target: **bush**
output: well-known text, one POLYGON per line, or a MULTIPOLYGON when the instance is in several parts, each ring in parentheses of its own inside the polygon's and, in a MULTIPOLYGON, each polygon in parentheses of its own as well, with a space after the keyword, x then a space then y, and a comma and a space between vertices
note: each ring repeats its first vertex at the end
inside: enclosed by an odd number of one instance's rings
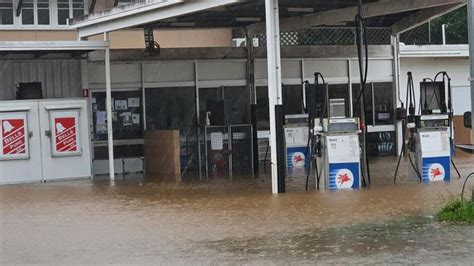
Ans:
POLYGON ((451 200, 438 212, 437 217, 440 221, 459 222, 463 223, 474 224, 474 201, 462 201, 458 199, 451 200))

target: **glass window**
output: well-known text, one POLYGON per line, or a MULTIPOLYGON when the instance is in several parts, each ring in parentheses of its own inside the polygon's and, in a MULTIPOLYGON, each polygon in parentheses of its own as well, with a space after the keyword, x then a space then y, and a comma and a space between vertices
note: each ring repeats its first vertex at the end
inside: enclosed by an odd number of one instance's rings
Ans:
POLYGON ((286 115, 291 114, 299 114, 303 113, 303 94, 302 85, 283 85, 282 89, 283 91, 283 100, 284 110, 286 115))
POLYGON ((130 4, 134 1, 130 0, 119 0, 118 3, 117 7, 118 6, 122 6, 130 4))
POLYGON ((49 0, 37 0, 37 9, 38 25, 49 25, 50 23, 50 17, 49 4, 49 0))
MULTIPOLYGON (((372 86, 369 82, 369 84, 366 84, 366 88, 364 91, 365 110, 366 124, 369 125, 373 125, 372 99, 372 86)), ((359 102, 359 103, 356 108, 357 97, 359 96, 360 90, 360 84, 353 84, 352 87, 352 94, 354 113, 354 117, 361 117, 361 111, 362 97, 359 102)))
POLYGON ((393 84, 390 82, 386 82, 384 83, 373 83, 374 93, 375 122, 376 125, 389 125, 394 123, 394 116, 393 111, 394 107, 393 102, 393 84))
POLYGON ((224 112, 224 103, 222 95, 223 88, 219 87, 220 88, 199 88, 199 101, 200 125, 206 125, 207 112, 211 113, 210 121, 211 119, 211 125, 216 125, 220 124, 221 125, 225 123, 225 118, 219 119, 219 115, 220 116, 223 116, 224 112), (222 110, 218 110, 220 106, 222 110))
POLYGON ((250 97, 249 90, 244 86, 239 86, 237 87, 225 87, 224 91, 225 121, 226 125, 233 125, 246 124, 250 123, 250 97))
POLYGON ((236 87, 203 88, 201 88, 199 92, 200 110, 200 124, 205 126, 206 122, 207 111, 211 113, 210 119, 211 125, 231 125, 248 124, 250 121, 250 112, 249 93, 246 87, 242 86, 238 86, 236 87))
POLYGON ((266 86, 258 86, 260 87, 256 87, 257 101, 257 126, 258 130, 268 130, 270 126, 269 123, 269 106, 268 91, 268 87, 266 86))
POLYGON ((178 88, 154 88, 146 89, 146 103, 147 125, 147 129, 151 130, 160 129, 164 130, 185 129, 196 127, 196 112, 195 91, 195 87, 180 87, 178 88))
MULTIPOLYGON (((112 97, 114 101, 112 103, 114 111, 113 116, 113 135, 114 139, 120 140, 139 139, 143 138, 142 106, 142 93, 138 90, 133 91, 118 91, 112 92, 112 97), (129 99, 138 99, 138 103, 134 102, 133 106, 129 106, 129 99), (119 104, 121 108, 116 108, 119 104)), ((107 140, 107 130, 105 122, 106 100, 106 96, 105 92, 93 92, 92 97, 96 99, 92 107, 93 114, 94 138, 96 140, 107 140)))
POLYGON ((67 25, 67 20, 70 16, 69 15, 69 11, 70 5, 69 0, 57 0, 58 18, 58 24, 61 25, 67 25))
POLYGON ((12 25, 13 23, 13 0, 0 0, 0 24, 3 25, 12 25))
POLYGON ((24 0, 22 10, 21 12, 22 22, 23 25, 34 25, 35 21, 34 20, 34 0, 24 0))
POLYGON ((84 0, 72 0, 73 16, 74 17, 76 17, 84 15, 84 0))
MULTIPOLYGON (((333 99, 344 99, 346 108, 345 109, 345 116, 348 117, 350 116, 350 109, 349 98, 350 100, 349 93, 349 89, 348 84, 332 84, 328 85, 328 100, 333 99)), ((329 107, 328 105, 328 109, 329 111, 329 107)))

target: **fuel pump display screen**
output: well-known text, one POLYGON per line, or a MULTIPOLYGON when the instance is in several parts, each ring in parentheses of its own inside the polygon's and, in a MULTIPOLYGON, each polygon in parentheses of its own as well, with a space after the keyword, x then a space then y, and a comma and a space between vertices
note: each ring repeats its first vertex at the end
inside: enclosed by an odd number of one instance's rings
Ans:
POLYGON ((52 157, 65 156, 75 156, 81 154, 80 140, 79 133, 79 110, 73 110, 71 111, 51 111, 50 114, 51 141, 52 149, 52 157))
POLYGON ((27 119, 27 113, 5 113, 0 115, 0 132, 1 136, 0 151, 0 160, 8 160, 29 159, 29 151, 27 119))

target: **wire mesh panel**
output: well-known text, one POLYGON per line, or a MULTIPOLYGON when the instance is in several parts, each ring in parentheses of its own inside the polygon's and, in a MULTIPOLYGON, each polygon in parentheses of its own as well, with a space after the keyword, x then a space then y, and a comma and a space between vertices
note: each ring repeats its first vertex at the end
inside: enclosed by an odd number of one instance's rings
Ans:
POLYGON ((233 176, 251 176, 253 173, 253 150, 252 125, 243 125, 241 126, 231 126, 231 165, 232 167, 231 172, 233 176))
POLYGON ((229 164, 229 135, 228 133, 229 127, 225 126, 216 126, 214 127, 205 127, 205 152, 206 170, 206 174, 207 178, 212 179, 230 177, 229 164))
POLYGON ((307 29, 300 32, 301 40, 300 45, 345 45, 354 44, 355 38, 354 29, 350 28, 323 28, 319 28, 307 29))
POLYGON ((420 26, 401 34, 400 35, 400 42, 401 42, 407 45, 421 45, 435 43, 439 44, 442 43, 442 38, 436 34, 431 35, 432 39, 431 41, 430 38, 430 33, 429 29, 428 24, 425 24, 420 26))
MULTIPOLYGON (((282 47, 283 46, 300 46, 323 45, 354 45, 356 42, 356 30, 352 27, 319 27, 315 28, 307 29, 297 31, 287 32, 281 32, 280 37, 282 47)), ((367 33, 368 43, 371 45, 390 45, 391 28, 368 28, 367 33)), ((266 45, 266 34, 255 36, 259 39, 259 43, 262 47, 266 45)))
POLYGON ((191 180, 199 176, 199 162, 198 139, 198 133, 196 128, 189 128, 180 130, 180 154, 181 170, 182 176, 184 180, 191 180))

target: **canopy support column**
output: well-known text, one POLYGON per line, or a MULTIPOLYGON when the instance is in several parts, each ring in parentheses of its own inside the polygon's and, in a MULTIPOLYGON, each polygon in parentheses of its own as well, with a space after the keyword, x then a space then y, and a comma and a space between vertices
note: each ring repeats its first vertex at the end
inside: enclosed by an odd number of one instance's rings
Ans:
MULTIPOLYGON (((474 112, 474 0, 468 0, 468 21, 469 43, 470 65, 470 70, 471 100, 471 112, 474 112)), ((471 142, 474 143, 474 130, 472 130, 471 137, 471 142)), ((472 116, 472 123, 470 124, 474 124, 474 116, 472 116)))
POLYGON ((277 143, 277 128, 276 121, 275 106, 282 104, 281 68, 280 41, 279 12, 279 7, 278 0, 265 0, 266 20, 267 52, 268 82, 269 112, 270 122, 270 133, 269 140, 271 148, 271 164, 272 186, 272 191, 274 195, 280 192, 278 184, 279 180, 278 165, 278 144, 282 145, 284 143, 277 143))
MULTIPOLYGON (((114 160, 113 131, 113 127, 112 122, 113 124, 112 106, 111 85, 111 81, 110 58, 110 49, 108 46, 105 50, 105 72, 106 78, 105 76, 106 90, 106 109, 107 117, 108 147, 109 169, 109 174, 110 180, 115 180, 114 160)), ((104 34, 104 41, 108 41, 108 36, 109 38, 107 31, 104 34)))

